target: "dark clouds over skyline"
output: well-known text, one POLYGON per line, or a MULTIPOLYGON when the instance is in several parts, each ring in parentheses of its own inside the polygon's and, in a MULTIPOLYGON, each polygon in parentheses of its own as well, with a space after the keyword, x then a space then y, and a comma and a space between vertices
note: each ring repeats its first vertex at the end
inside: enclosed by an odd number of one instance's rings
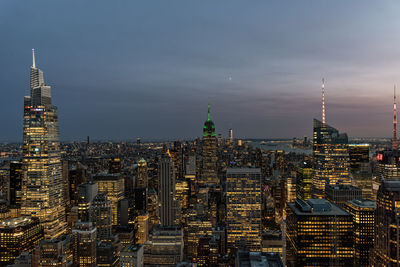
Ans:
POLYGON ((31 47, 37 50, 37 65, 44 71, 46 82, 52 86, 53 101, 59 109, 61 140, 83 140, 88 134, 93 139, 164 139, 193 138, 200 136, 209 101, 212 106, 212 118, 216 125, 217 132, 226 136, 229 128, 233 127, 235 137, 280 137, 285 138, 311 136, 313 118, 320 118, 320 85, 322 76, 326 78, 327 123, 352 136, 391 136, 393 83, 399 83, 400 63, 400 22, 399 17, 400 5, 398 1, 213 1, 80 1, 24 1, 2 0, 0 4, 0 72, 1 90, 0 107, 1 141, 22 141, 23 96, 29 94, 29 67, 31 63, 31 47))

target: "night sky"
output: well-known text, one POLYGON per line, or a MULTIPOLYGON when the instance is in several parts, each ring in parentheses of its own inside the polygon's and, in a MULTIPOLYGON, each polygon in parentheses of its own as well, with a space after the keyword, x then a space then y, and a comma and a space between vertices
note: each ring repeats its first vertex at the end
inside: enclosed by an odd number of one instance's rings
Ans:
POLYGON ((234 1, 230 0, 194 1, 187 0, 105 1, 74 0, 62 1, 30 1, 0 0, 0 112, 0 141, 22 141, 23 95, 29 95, 29 68, 32 64, 31 49, 36 48, 36 65, 44 71, 46 83, 52 86, 53 102, 59 110, 61 140, 84 140, 87 135, 96 140, 157 139, 191 139, 201 136, 202 125, 207 118, 207 102, 211 104, 211 117, 215 124, 217 132, 227 136, 229 127, 234 128, 234 137, 255 138, 312 136, 312 118, 321 118, 321 78, 325 77, 326 85, 327 122, 352 137, 391 136, 392 128, 393 85, 400 82, 400 1, 339 0, 321 1, 234 1))

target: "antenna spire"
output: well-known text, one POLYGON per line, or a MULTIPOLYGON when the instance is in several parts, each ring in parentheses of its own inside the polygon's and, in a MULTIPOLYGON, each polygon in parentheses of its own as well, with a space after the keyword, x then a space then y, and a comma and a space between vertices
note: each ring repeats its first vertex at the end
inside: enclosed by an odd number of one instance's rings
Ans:
POLYGON ((33 62, 32 67, 35 68, 36 68, 35 59, 35 52, 33 48, 32 51, 32 58, 33 62))
POLYGON ((210 120, 210 105, 208 102, 208 120, 210 120))
POLYGON ((325 82, 323 77, 322 79, 322 122, 324 126, 326 122, 325 113, 325 82))
POLYGON ((394 114, 393 119, 393 133, 392 148, 393 150, 397 150, 398 146, 397 139, 397 113, 396 96, 396 85, 394 85, 394 97, 393 110, 394 114))

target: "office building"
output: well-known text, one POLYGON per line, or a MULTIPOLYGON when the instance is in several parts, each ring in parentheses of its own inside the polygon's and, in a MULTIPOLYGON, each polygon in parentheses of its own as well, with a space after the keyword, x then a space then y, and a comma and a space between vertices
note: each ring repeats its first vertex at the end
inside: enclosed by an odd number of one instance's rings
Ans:
POLYGON ((228 252, 233 253, 238 249, 246 249, 252 251, 261 251, 261 170, 257 168, 228 168, 226 174, 226 216, 227 236, 228 252))
POLYGON ((97 243, 96 254, 97 252, 97 266, 100 267, 119 267, 120 261, 119 263, 120 255, 120 244, 119 240, 115 237, 113 237, 110 241, 100 242, 97 243))
POLYGON ((371 257, 371 265, 376 267, 379 266, 399 266, 400 252, 400 245, 399 241, 400 237, 400 214, 399 210, 400 204, 400 181, 382 181, 378 191, 376 204, 375 221, 375 231, 374 246, 373 253, 371 257))
POLYGON ((349 165, 348 142, 347 134, 343 133, 339 133, 339 131, 332 127, 315 119, 314 120, 314 135, 313 150, 314 164, 315 162, 313 185, 314 197, 319 198, 325 197, 325 188, 326 184, 333 185, 340 184, 347 185, 351 185, 351 180, 349 174, 349 165))
POLYGON ((52 267, 50 266, 65 267, 69 266, 73 263, 68 261, 68 257, 65 251, 64 244, 62 240, 56 239, 48 239, 40 241, 39 246, 36 246, 32 254, 32 267, 52 267))
POLYGON ((181 179, 176 181, 175 189, 176 195, 176 199, 179 201, 180 207, 183 211, 184 210, 188 208, 189 200, 189 195, 190 193, 189 188, 189 182, 185 179, 181 179))
POLYGON ((65 202, 63 194, 63 182, 61 174, 61 162, 57 107, 52 104, 51 91, 51 87, 45 84, 42 71, 36 67, 34 53, 33 54, 33 64, 30 70, 30 79, 31 95, 24 98, 24 119, 23 142, 23 174, 21 210, 21 214, 25 216, 34 216, 39 218, 44 227, 45 235, 46 238, 55 238, 66 232, 65 202))
POLYGON ((282 267, 286 266, 284 265, 280 256, 278 253, 257 252, 243 251, 238 251, 236 255, 235 266, 236 267, 247 267, 251 266, 264 267, 268 267, 272 266, 277 267, 282 267))
POLYGON ((122 249, 122 250, 120 254, 120 266, 123 267, 143 267, 144 265, 143 245, 129 245, 122 249))
POLYGON ((347 212, 351 214, 353 218, 354 232, 353 230, 354 253, 354 266, 363 266, 367 267, 370 266, 369 258, 370 256, 370 252, 373 248, 374 244, 374 215, 376 207, 376 203, 372 201, 368 200, 360 200, 356 199, 347 202, 344 208, 347 212))
POLYGON ((346 185, 338 184, 336 185, 327 185, 325 189, 326 191, 326 199, 342 208, 346 206, 347 201, 355 199, 362 199, 362 190, 359 188, 355 187, 351 185, 346 185))
POLYGON ((122 170, 122 168, 121 159, 118 157, 111 157, 109 160, 109 173, 112 174, 120 174, 122 170))
POLYGON ((217 174, 217 143, 215 130, 215 126, 210 117, 210 105, 208 105, 208 118, 204 124, 203 128, 202 147, 202 157, 201 176, 198 182, 201 185, 207 185, 205 184, 215 185, 219 184, 219 180, 217 174))
POLYGON ((9 195, 10 195, 9 199, 9 203, 11 207, 19 208, 21 207, 22 195, 22 185, 23 175, 22 162, 18 161, 11 161, 10 164, 10 179, 9 184, 10 190, 9 195))
POLYGON ((110 241, 112 236, 112 215, 111 202, 105 194, 98 194, 93 200, 91 207, 91 214, 90 218, 94 225, 97 229, 97 241, 104 241, 102 242, 110 241))
POLYGON ((312 198, 312 183, 313 171, 312 164, 309 162, 304 162, 301 166, 297 168, 296 177, 296 197, 297 199, 301 199, 306 201, 311 198, 312 198))
POLYGON ((144 248, 144 266, 175 266, 183 260, 183 233, 181 228, 177 226, 169 226, 167 227, 163 227, 155 228, 150 235, 149 240, 145 243, 144 248))
POLYGON ((349 144, 349 152, 350 168, 351 172, 357 173, 358 172, 370 172, 369 159, 370 145, 368 144, 349 144))
POLYGON ((0 223, 0 266, 5 266, 13 263, 16 258, 24 251, 31 252, 38 243, 44 238, 44 234, 43 227, 40 223, 39 219, 34 217, 26 217, 22 216, 17 218, 7 219, 1 222, 0 223))
POLYGON ((353 242, 353 218, 349 213, 323 199, 310 199, 306 202, 298 199, 294 202, 288 203, 286 225, 286 244, 287 266, 353 266, 353 257, 354 253, 353 242))
POLYGON ((148 188, 148 173, 147 162, 142 158, 141 158, 138 163, 137 167, 136 184, 136 188, 148 188))
POLYGON ((111 201, 112 219, 112 225, 118 225, 118 202, 124 198, 124 180, 120 174, 101 174, 93 176, 93 180, 98 183, 98 192, 107 195, 107 198, 111 201))
POLYGON ((77 222, 72 230, 73 244, 73 264, 76 266, 95 267, 97 266, 96 255, 97 257, 96 250, 97 239, 96 236, 96 227, 90 222, 77 222))
POLYGON ((169 154, 164 154, 161 158, 159 162, 159 173, 158 171, 159 179, 159 197, 158 197, 160 204, 160 215, 161 225, 166 226, 170 226, 175 225, 177 217, 177 201, 175 197, 175 179, 174 168, 172 160, 169 154))
POLYGON ((336 129, 326 124, 325 107, 325 84, 323 78, 322 83, 322 122, 314 118, 313 127, 313 150, 314 166, 313 189, 313 197, 318 198, 325 198, 325 188, 326 184, 333 185, 338 184, 351 185, 351 180, 349 174, 349 168, 350 164, 348 142, 348 138, 346 133, 341 133, 336 129))
POLYGON ((141 212, 137 217, 137 222, 136 243, 139 244, 143 244, 148 240, 149 234, 149 214, 146 212, 141 212))

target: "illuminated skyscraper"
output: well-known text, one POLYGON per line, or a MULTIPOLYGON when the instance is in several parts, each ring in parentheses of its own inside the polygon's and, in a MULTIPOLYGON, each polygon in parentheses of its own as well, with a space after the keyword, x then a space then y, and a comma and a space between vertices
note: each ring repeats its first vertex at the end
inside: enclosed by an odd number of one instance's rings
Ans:
POLYGON ((314 197, 319 198, 323 198, 325 195, 325 185, 328 184, 333 185, 338 184, 351 185, 351 180, 349 174, 349 165, 348 142, 347 134, 343 133, 339 133, 336 129, 320 122, 314 118, 314 136, 313 149, 314 163, 315 161, 313 184, 314 197))
POLYGON ((6 266, 13 263, 14 259, 23 251, 31 252, 34 248, 44 236, 43 231, 43 227, 40 223, 38 218, 30 217, 25 217, 23 216, 21 217, 4 220, 0 223, 0 266, 6 266))
POLYGON ((369 159, 370 145, 368 144, 349 144, 350 169, 353 177, 353 185, 361 189, 364 199, 370 199, 372 196, 372 172, 369 159))
POLYGON ((170 226, 175 225, 177 215, 176 213, 177 201, 175 198, 175 178, 173 162, 171 156, 168 154, 164 154, 160 160, 159 165, 159 173, 158 171, 159 179, 159 189, 160 211, 160 218, 162 226, 170 226))
POLYGON ((257 168, 228 168, 226 175, 226 209, 227 213, 226 217, 227 229, 227 239, 228 249, 230 253, 234 253, 238 248, 243 249, 247 249, 253 251, 261 251, 261 170, 257 168))
POLYGON ((368 200, 362 200, 354 199, 346 203, 345 210, 351 214, 353 218, 354 229, 353 234, 354 246, 355 250, 354 257, 354 266, 363 266, 367 267, 371 265, 369 265, 369 256, 370 252, 374 245, 374 215, 376 207, 376 203, 372 201, 368 200))
POLYGON ((313 143, 313 150, 314 164, 313 193, 315 198, 325 198, 325 185, 327 184, 334 185, 338 183, 348 185, 352 183, 349 174, 349 161, 348 138, 346 133, 341 133, 336 129, 326 124, 325 107, 325 89, 324 78, 322 81, 322 122, 314 118, 313 143))
POLYGON ((287 266, 353 266, 353 255, 354 251, 353 244, 353 224, 351 215, 337 206, 328 202, 323 199, 310 199, 306 202, 299 199, 294 202, 287 204, 287 223, 286 232, 287 266))
POLYGON ((120 174, 104 174, 100 175, 97 175, 92 178, 98 183, 98 192, 101 193, 106 194, 108 199, 111 201, 112 219, 112 225, 118 225, 118 202, 124 198, 124 181, 120 174))
POLYGON ((74 266, 94 267, 97 266, 96 263, 96 229, 91 222, 78 222, 75 226, 72 231, 73 241, 73 260, 74 266))
POLYGON ((313 170, 312 165, 308 162, 304 162, 301 166, 297 168, 296 177, 296 198, 301 199, 306 201, 312 197, 312 184, 313 170))
POLYGON ((214 123, 210 120, 210 104, 208 107, 208 118, 204 124, 203 130, 202 145, 202 160, 201 177, 198 182, 201 186, 207 184, 214 185, 219 184, 219 180, 217 176, 217 143, 214 123))
POLYGON ((137 168, 136 187, 139 188, 148 188, 148 170, 146 161, 143 158, 139 160, 137 168))
POLYGON ((30 79, 31 95, 24 98, 24 122, 23 145, 23 174, 21 211, 22 215, 38 217, 44 226, 46 238, 55 238, 63 234, 66 230, 65 203, 63 195, 63 182, 61 172, 61 162, 57 108, 52 104, 51 91, 51 87, 44 83, 43 72, 36 67, 33 50, 33 64, 30 70, 30 79))
POLYGON ((371 266, 399 266, 400 252, 400 245, 399 241, 400 235, 400 181, 382 181, 377 196, 375 219, 375 229, 374 248, 372 258, 371 266))
POLYGON ((112 234, 112 219, 111 202, 105 194, 98 194, 94 199, 91 206, 91 220, 97 228, 97 241, 107 242, 111 240, 112 234))
POLYGON ((10 164, 10 195, 9 202, 11 206, 18 208, 21 206, 22 192, 22 177, 23 179, 22 163, 19 161, 11 161, 10 164))

